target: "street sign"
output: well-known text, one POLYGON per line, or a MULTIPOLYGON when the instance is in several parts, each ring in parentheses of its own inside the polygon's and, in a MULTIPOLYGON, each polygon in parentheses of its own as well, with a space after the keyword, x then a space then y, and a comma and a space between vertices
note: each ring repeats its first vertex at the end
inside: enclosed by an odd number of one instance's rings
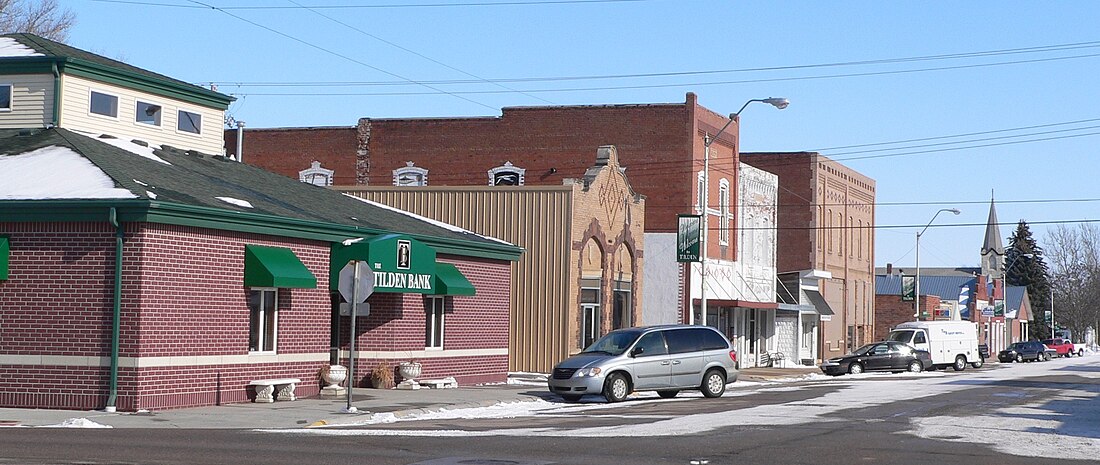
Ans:
POLYGON ((351 261, 340 270, 338 288, 340 293, 347 302, 352 302, 352 300, 357 298, 359 303, 363 302, 374 292, 374 274, 367 263, 363 261, 351 261), (358 263, 359 269, 359 280, 356 284, 354 278, 355 272, 354 263, 358 263))

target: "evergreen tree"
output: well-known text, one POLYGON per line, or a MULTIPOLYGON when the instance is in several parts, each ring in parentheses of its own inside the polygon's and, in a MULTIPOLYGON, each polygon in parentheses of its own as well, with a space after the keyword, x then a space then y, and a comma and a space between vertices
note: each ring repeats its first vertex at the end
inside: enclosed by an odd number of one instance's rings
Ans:
POLYGON ((1050 294, 1051 290, 1047 265, 1043 258, 1043 252, 1033 237, 1029 227, 1025 221, 1021 220, 1009 240, 1009 246, 1006 251, 1006 283, 1011 286, 1026 286, 1032 312, 1029 328, 1030 337, 1034 339, 1042 339, 1050 337, 1051 331, 1046 313, 1050 308, 1050 294))

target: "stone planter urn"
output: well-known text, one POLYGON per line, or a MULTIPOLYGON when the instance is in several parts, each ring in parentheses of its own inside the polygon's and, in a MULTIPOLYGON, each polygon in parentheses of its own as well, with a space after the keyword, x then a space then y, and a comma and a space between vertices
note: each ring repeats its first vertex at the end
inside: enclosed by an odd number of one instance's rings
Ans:
POLYGON ((346 367, 339 365, 328 365, 323 367, 320 374, 322 379, 327 385, 321 389, 321 395, 339 395, 346 391, 340 384, 346 380, 348 372, 346 367))
POLYGON ((398 389, 419 389, 420 385, 414 380, 422 374, 422 365, 418 362, 403 362, 399 364, 398 373, 401 376, 402 380, 398 385, 398 389))

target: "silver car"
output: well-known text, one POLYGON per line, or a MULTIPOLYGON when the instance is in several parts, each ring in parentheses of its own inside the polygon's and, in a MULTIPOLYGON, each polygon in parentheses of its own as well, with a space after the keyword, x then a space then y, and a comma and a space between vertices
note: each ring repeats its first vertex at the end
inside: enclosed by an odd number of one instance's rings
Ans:
POLYGON ((556 365, 548 382, 549 389, 569 401, 576 401, 586 394, 601 394, 610 402, 619 402, 635 391, 657 391, 662 398, 675 397, 681 389, 697 389, 710 398, 722 396, 727 383, 736 381, 738 374, 736 353, 723 335, 711 327, 688 325, 666 325, 615 330, 600 338, 582 352, 556 365))

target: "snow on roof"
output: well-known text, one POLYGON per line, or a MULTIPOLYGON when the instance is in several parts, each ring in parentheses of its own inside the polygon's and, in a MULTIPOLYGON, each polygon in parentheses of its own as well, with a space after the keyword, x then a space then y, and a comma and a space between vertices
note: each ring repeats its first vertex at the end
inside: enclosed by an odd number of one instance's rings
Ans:
POLYGON ((119 138, 115 138, 112 136, 105 137, 101 136, 95 139, 101 142, 108 144, 126 151, 167 165, 171 164, 157 156, 153 153, 154 148, 137 144, 133 142, 119 138))
POLYGON ((215 197, 217 199, 230 204, 246 208, 254 208, 250 202, 230 197, 215 197))
POLYGON ((28 47, 9 37, 0 37, 0 57, 16 57, 39 56, 45 56, 41 53, 39 53, 33 49, 28 47))
POLYGON ((90 161, 67 147, 51 146, 16 155, 0 156, 0 173, 5 173, 5 180, 0 185, 0 200, 81 199, 132 198, 138 197, 128 190, 115 187, 115 181, 90 161))
POLYGON ((486 239, 509 245, 514 245, 509 242, 489 236, 481 235, 454 225, 446 223, 422 216, 387 205, 375 202, 362 198, 344 193, 343 195, 372 205, 381 208, 393 211, 437 226, 451 231, 474 235, 486 239))

